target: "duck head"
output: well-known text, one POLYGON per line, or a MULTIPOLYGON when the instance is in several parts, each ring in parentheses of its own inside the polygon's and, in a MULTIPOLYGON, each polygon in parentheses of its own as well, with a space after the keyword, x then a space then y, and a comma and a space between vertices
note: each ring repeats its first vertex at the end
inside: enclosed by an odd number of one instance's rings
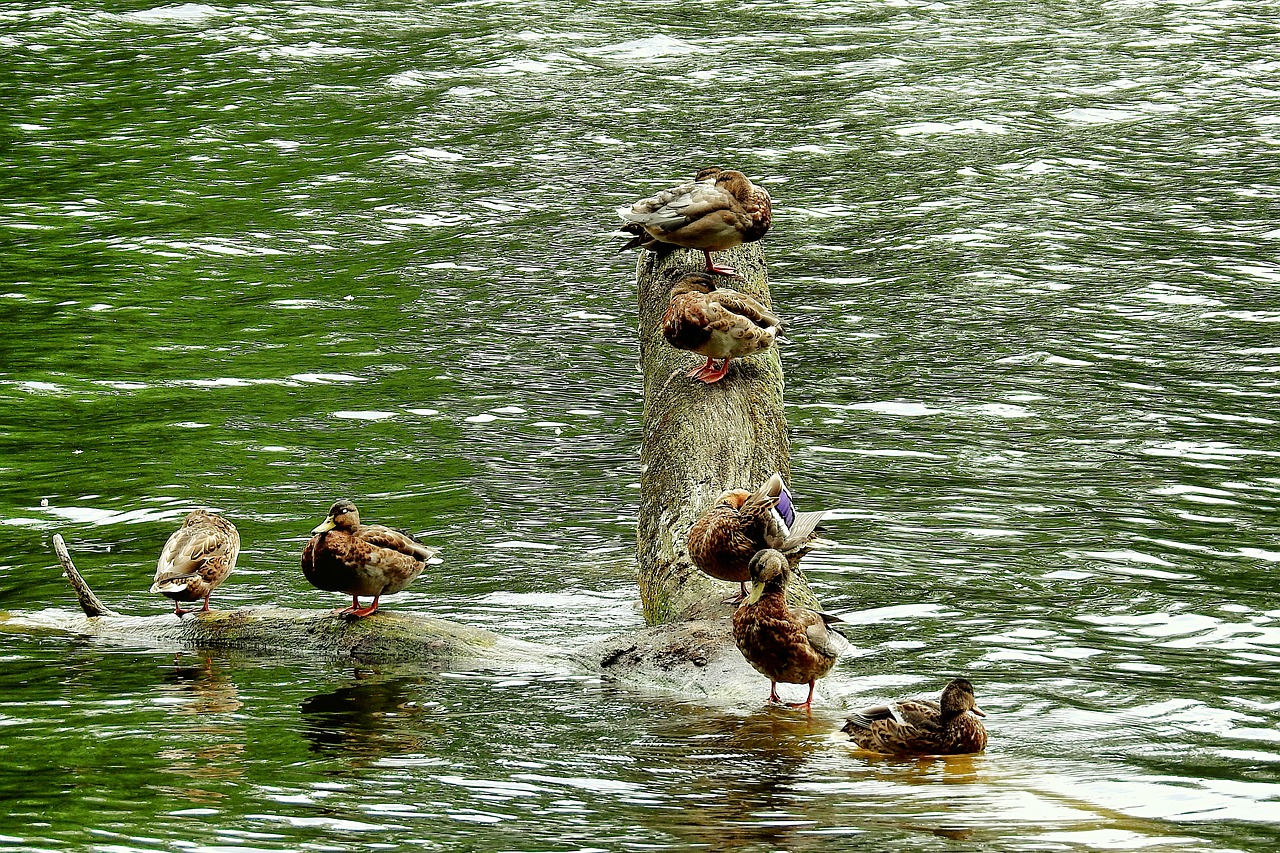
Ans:
POLYGON ((785 590, 790 577, 790 568, 786 557, 779 551, 772 549, 758 551, 751 559, 748 566, 751 579, 751 589, 743 605, 752 605, 759 601, 765 593, 774 590, 785 590))
POLYGON ((966 679, 956 678, 949 682, 942 692, 940 703, 941 710, 944 717, 958 716, 969 710, 979 716, 986 716, 984 711, 977 706, 972 684, 966 679))
POLYGON ((312 530, 312 534, 318 534, 325 533, 336 528, 346 531, 354 530, 360 526, 360 519, 358 510, 353 502, 344 499, 336 502, 332 505, 328 515, 323 522, 312 530))

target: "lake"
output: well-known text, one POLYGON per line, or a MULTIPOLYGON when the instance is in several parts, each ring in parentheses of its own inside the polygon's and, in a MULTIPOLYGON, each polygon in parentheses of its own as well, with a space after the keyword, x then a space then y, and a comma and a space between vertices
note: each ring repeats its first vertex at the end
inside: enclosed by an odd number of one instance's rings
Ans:
POLYGON ((236 522, 245 548, 212 606, 340 607, 344 598, 310 588, 297 565, 303 543, 336 497, 354 498, 366 520, 408 529, 441 548, 444 563, 384 604, 574 650, 641 625, 634 568, 642 403, 635 328, 635 255, 618 253, 616 208, 714 165, 739 167, 774 195, 774 227, 765 240, 774 304, 786 321, 783 359, 797 501, 832 510, 805 570, 825 608, 843 615, 852 645, 811 714, 764 705, 767 686, 731 701, 635 690, 584 674, 424 667, 116 646, 52 635, 0 633, 0 850, 153 851, 415 850, 548 851, 718 850, 1271 851, 1280 846, 1280 388, 1280 2, 1044 3, 775 0, 769 3, 339 2, 37 4, 0 2, 0 397, 0 611, 76 610, 48 542, 61 532, 90 584, 121 612, 159 615, 172 605, 147 591, 161 546, 190 508, 212 506, 236 522), (957 674, 973 680, 992 740, 983 756, 902 762, 854 753, 838 731, 847 709, 892 697, 934 693, 957 674))

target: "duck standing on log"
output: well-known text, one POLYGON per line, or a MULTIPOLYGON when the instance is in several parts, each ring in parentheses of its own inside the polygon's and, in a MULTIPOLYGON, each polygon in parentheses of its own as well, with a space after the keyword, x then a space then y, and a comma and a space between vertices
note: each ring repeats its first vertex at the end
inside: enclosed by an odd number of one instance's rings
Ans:
POLYGON ((174 611, 179 617, 194 610, 181 608, 180 603, 205 600, 200 612, 208 612, 210 595, 234 570, 240 547, 240 537, 233 524, 220 516, 202 509, 188 513, 181 527, 168 538, 162 550, 150 592, 162 594, 174 601, 174 611))
POLYGON ((817 679, 825 676, 848 646, 847 638, 828 626, 836 617, 810 609, 788 607, 785 595, 791 572, 787 559, 781 552, 773 549, 759 551, 750 561, 751 593, 732 616, 733 636, 738 647, 748 662, 771 681, 769 702, 782 703, 777 691, 777 682, 808 684, 809 689, 805 702, 785 704, 789 707, 810 709, 817 679))
POLYGON ((842 730, 861 748, 872 752, 896 755, 950 755, 982 752, 987 742, 987 732, 978 718, 986 714, 977 706, 972 684, 962 677, 949 682, 943 690, 939 701, 924 699, 908 700, 863 708, 853 713, 842 730))
POLYGON ((705 272, 690 272, 680 278, 672 288, 669 306, 662 319, 662 333, 671 346, 706 356, 707 362, 688 371, 687 375, 709 384, 719 381, 727 374, 731 359, 745 357, 768 349, 777 339, 782 323, 781 319, 752 296, 734 290, 717 288, 712 277, 705 272), (723 360, 718 367, 715 362, 718 358, 723 360))
POLYGON ((754 491, 735 489, 722 493, 713 507, 693 524, 688 534, 688 553, 694 565, 705 573, 718 579, 741 584, 741 598, 747 598, 747 582, 751 580, 750 563, 757 552, 767 548, 790 552, 808 543, 826 511, 796 512, 791 494, 779 474, 775 473, 754 491))
MULTIPOLYGON (((660 255, 664 255, 677 247, 675 244, 661 241, 652 236, 641 224, 629 223, 621 227, 621 231, 632 236, 619 250, 620 252, 638 248, 653 252, 660 255)), ((693 183, 714 183, 715 179, 723 169, 716 166, 700 169, 694 176, 693 183)))
POLYGON ((333 504, 326 519, 312 531, 313 535, 304 549, 301 560, 304 575, 311 584, 322 590, 345 593, 352 597, 352 605, 334 612, 340 615, 361 618, 377 612, 380 596, 402 591, 421 573, 427 562, 436 556, 438 549, 424 545, 409 534, 380 525, 362 524, 357 507, 349 500, 339 500, 333 504), (358 599, 362 596, 373 598, 371 604, 362 608, 358 599))
POLYGON ((755 186, 741 171, 730 169, 714 172, 713 179, 695 180, 663 191, 651 197, 617 209, 627 226, 638 226, 658 241, 703 251, 708 272, 736 276, 736 270, 714 264, 711 258, 711 251, 726 251, 740 245, 761 239, 771 226, 771 199, 767 189, 755 186))

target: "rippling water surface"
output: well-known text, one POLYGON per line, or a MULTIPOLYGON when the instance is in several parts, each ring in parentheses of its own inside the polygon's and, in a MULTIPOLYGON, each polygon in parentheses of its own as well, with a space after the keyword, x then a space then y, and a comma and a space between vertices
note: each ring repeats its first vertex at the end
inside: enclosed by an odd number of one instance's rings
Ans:
POLYGON ((417 531, 445 549, 445 564, 388 604, 570 647, 638 625, 633 564, 640 412, 632 256, 616 254, 613 208, 713 163, 739 166, 775 195, 775 228, 766 240, 775 302, 789 323, 784 357, 797 493, 834 512, 808 570, 826 608, 846 614, 855 650, 830 677, 833 699, 808 718, 746 696, 732 703, 636 693, 590 678, 120 650, 53 637, 6 634, 0 642, 0 850, 715 850, 1273 850, 1280 842, 1280 535, 1280 229, 1274 216, 1280 188, 1280 6, 1273 2, 813 2, 638 4, 372 2, 152 5, 0 3, 0 381, 0 608, 23 612, 74 606, 47 544, 60 531, 100 595, 128 613, 162 612, 146 590, 160 544, 190 507, 209 504, 235 519, 246 547, 215 605, 337 606, 301 579, 296 554, 333 497, 354 496, 368 518, 417 531), (993 739, 985 756, 944 761, 868 760, 834 736, 846 706, 936 688, 955 673, 975 681, 993 739))

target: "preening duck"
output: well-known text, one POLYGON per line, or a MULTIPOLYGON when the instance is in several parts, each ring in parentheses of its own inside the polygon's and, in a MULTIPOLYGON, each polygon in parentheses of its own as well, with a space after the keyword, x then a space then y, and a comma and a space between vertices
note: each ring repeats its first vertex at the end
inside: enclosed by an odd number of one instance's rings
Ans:
POLYGON ((233 524, 220 516, 202 509, 188 513, 181 527, 170 536, 163 547, 150 592, 162 594, 174 601, 174 611, 179 617, 193 610, 181 608, 180 603, 205 600, 200 612, 208 612, 210 595, 234 570, 240 547, 240 537, 233 524))

